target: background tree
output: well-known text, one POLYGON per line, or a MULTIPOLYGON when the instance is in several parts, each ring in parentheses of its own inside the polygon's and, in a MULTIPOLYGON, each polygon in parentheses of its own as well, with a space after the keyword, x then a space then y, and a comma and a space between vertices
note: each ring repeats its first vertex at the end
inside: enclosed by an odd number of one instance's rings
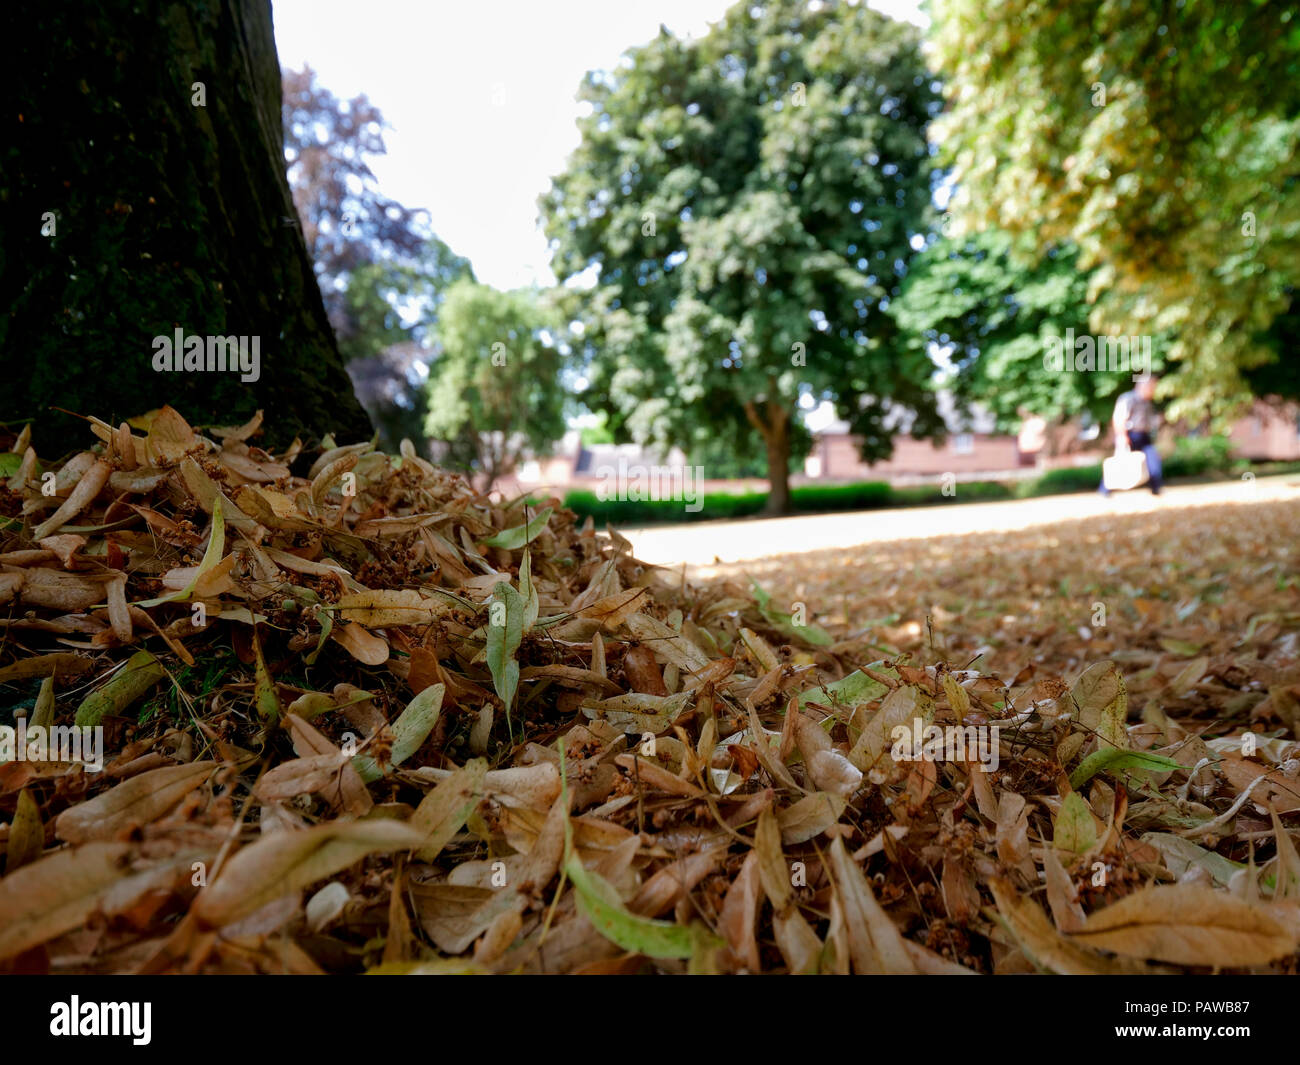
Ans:
POLYGON ((1246 371, 1247 383, 1256 395, 1288 400, 1300 400, 1300 360, 1295 357, 1300 348, 1300 293, 1294 285, 1288 293, 1289 301, 1286 309, 1276 317, 1262 339, 1277 355, 1271 360, 1246 371))
POLYGON ((1186 0, 1177 4, 1120 4, 1091 0, 1055 5, 1017 0, 990 6, 981 0, 935 0, 932 33, 935 60, 944 74, 949 110, 934 130, 957 180, 956 212, 973 226, 998 225, 1025 236, 1032 256, 1048 243, 1073 240, 1080 249, 1080 265, 1093 273, 1092 330, 1106 334, 1174 334, 1169 353, 1180 371, 1165 382, 1178 398, 1174 412, 1228 414, 1250 391, 1243 375, 1277 357, 1265 331, 1292 300, 1300 255, 1300 19, 1295 5, 1186 0))
POLYGON ((562 361, 554 315, 536 293, 525 290, 504 292, 465 279, 450 286, 441 308, 437 328, 439 354, 430 371, 426 433, 444 444, 444 458, 473 470, 486 488, 514 471, 523 456, 544 453, 565 433, 565 391, 561 381, 562 361))
POLYGON ((423 440, 427 364, 434 355, 430 345, 442 292, 457 279, 474 276, 468 260, 456 254, 431 231, 427 211, 408 208, 380 193, 369 160, 386 153, 383 114, 363 93, 345 101, 320 84, 313 69, 283 71, 285 151, 291 188, 303 232, 312 254, 321 291, 358 396, 379 431, 382 446, 394 450, 403 438, 423 440))
POLYGON ((435 342, 438 313, 445 291, 458 279, 474 279, 469 260, 456 255, 434 236, 422 244, 423 257, 410 262, 382 261, 363 264, 350 273, 342 307, 348 327, 339 342, 358 395, 379 431, 382 446, 395 451, 403 438, 422 442, 427 411, 425 386, 430 361, 436 358, 435 342))
MULTIPOLYGON (((1058 424, 1083 414, 1106 423, 1116 395, 1132 387, 1131 374, 1121 372, 1053 373, 1043 371, 1048 337, 1062 338, 1068 328, 1078 335, 1088 333, 1088 276, 1077 268, 1077 255, 1072 247, 1050 248, 1034 263, 1012 253, 1013 238, 1004 231, 992 229, 965 239, 939 238, 913 261, 889 312, 903 333, 921 345, 934 345, 945 351, 949 371, 944 384, 964 403, 977 402, 996 416, 1001 430, 1015 433, 1026 410, 1058 424)), ((1158 373, 1164 368, 1158 353, 1168 345, 1152 343, 1153 367, 1158 373)))
MULTIPOLYGON (((763 478, 767 472, 766 458, 761 446, 738 447, 735 439, 713 437, 695 442, 686 456, 686 465, 703 467, 705 477, 712 479, 763 478)), ((805 455, 809 449, 811 441, 802 419, 795 419, 791 427, 802 436, 792 440, 792 455, 805 455)), ((750 434, 757 437, 747 425, 750 434)))
POLYGON ((916 409, 918 435, 942 430, 926 385, 933 368, 925 353, 901 344, 885 309, 907 267, 912 237, 923 229, 930 193, 926 123, 938 107, 937 91, 919 57, 915 30, 861 6, 828 3, 815 11, 799 0, 738 3, 701 41, 680 40, 664 30, 612 72, 588 74, 580 93, 592 110, 580 123, 583 141, 541 202, 557 275, 564 282, 590 271, 596 284, 582 294, 580 313, 590 359, 588 405, 609 407, 615 428, 642 443, 692 445, 710 436, 761 447, 771 486, 769 510, 788 509, 788 479, 801 395, 833 400, 863 439, 863 455, 882 458, 891 448, 885 420, 896 405, 916 409))
POLYGON ((0 160, 4 189, 0 199, 0 374, 0 421, 34 417, 38 447, 57 450, 83 437, 84 428, 50 406, 121 420, 170 402, 195 424, 236 424, 264 407, 271 444, 333 431, 342 439, 367 438, 372 429, 351 388, 323 308, 302 234, 295 226, 282 151, 280 79, 268 0, 220 0, 194 7, 153 0, 109 0, 92 8, 17 0, 3 10, 10 40, 21 41, 22 59, 11 71, 10 105, 0 160), (242 384, 237 374, 154 372, 152 338, 179 327, 188 335, 260 336, 261 380, 242 384))
POLYGON ((341 336, 348 335, 346 290, 353 270, 383 258, 402 260, 418 255, 428 231, 428 213, 403 206, 381 194, 367 158, 385 154, 383 115, 364 94, 343 101, 318 83, 315 72, 308 65, 300 71, 283 71, 283 123, 288 174, 299 221, 320 282, 323 297, 341 336))

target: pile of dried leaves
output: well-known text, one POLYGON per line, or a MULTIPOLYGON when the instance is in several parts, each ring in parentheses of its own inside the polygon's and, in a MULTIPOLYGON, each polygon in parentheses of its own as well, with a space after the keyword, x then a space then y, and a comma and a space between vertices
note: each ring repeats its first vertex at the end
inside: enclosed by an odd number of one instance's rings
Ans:
MULTIPOLYGON (((901 655, 870 663, 758 591, 720 581, 700 590, 636 561, 623 537, 580 527, 554 500, 495 503, 407 450, 395 458, 361 445, 270 455, 251 444, 261 420, 202 436, 169 407, 119 428, 91 420, 99 445, 47 470, 21 437, 0 460, 0 707, 0 725, 103 727, 103 769, 0 753, 0 967, 11 971, 136 972, 548 971, 1121 972, 1197 967, 1295 969, 1300 928, 1300 858, 1280 816, 1300 809, 1295 727, 1204 738, 1150 706, 1131 724, 1124 678, 1111 661, 1096 661, 1069 683, 1045 669, 1010 681, 901 655), (895 729, 927 738, 927 725, 993 742, 908 761, 895 729)), ((1268 694, 1274 705, 1295 707, 1295 681, 1268 694)))

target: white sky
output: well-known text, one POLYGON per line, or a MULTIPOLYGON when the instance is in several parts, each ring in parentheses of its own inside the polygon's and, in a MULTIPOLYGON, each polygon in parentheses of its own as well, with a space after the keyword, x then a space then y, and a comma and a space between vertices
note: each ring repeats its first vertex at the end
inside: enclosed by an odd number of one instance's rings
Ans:
MULTIPOLYGON (((296 68, 310 62, 323 86, 344 100, 365 92, 392 127, 385 135, 388 154, 371 161, 381 192, 409 207, 429 210, 434 231, 457 253, 469 257, 480 280, 500 288, 553 283, 545 241, 537 225, 537 200, 578 142, 576 90, 586 70, 612 68, 626 49, 652 39, 662 22, 678 35, 701 35, 735 0, 366 0, 272 0, 276 39, 281 65, 296 68)), ((872 8, 920 24, 919 0, 872 0, 872 8)))

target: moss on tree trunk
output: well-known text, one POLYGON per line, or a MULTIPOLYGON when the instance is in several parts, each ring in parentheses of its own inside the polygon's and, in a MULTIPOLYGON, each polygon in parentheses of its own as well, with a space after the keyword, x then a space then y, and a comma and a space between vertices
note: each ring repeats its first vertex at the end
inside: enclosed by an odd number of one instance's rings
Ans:
POLYGON ((0 292, 7 314, 0 318, 0 422, 34 418, 37 444, 46 455, 84 442, 84 430, 50 406, 118 421, 170 402, 195 424, 231 424, 265 408, 271 444, 332 431, 350 440, 369 437, 371 426, 352 389, 328 322, 285 178, 281 125, 280 73, 268 0, 134 0, 85 5, 16 0, 4 13, 17 57, 9 73, 15 91, 2 120, 7 125, 0 180, 0 292), (244 383, 237 372, 155 372, 153 339, 179 328, 186 336, 260 336, 260 379, 244 383), (200 82, 207 106, 195 104, 200 82))

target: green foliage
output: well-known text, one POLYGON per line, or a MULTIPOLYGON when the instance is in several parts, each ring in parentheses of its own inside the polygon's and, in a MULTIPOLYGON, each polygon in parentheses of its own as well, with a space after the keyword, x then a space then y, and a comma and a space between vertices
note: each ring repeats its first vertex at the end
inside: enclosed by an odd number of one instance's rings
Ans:
POLYGON ((618 527, 629 527, 650 524, 739 518, 752 516, 760 512, 766 504, 767 493, 711 493, 701 496, 702 508, 698 511, 687 511, 681 501, 600 499, 590 490, 572 490, 564 497, 564 506, 583 518, 591 516, 598 526, 608 523, 618 527))
POLYGON ((797 488, 792 494, 793 506, 801 512, 812 513, 874 508, 889 505, 892 495, 892 488, 885 482, 862 482, 848 485, 816 485, 797 488))
POLYGON ((1097 490, 1101 482, 1102 468, 1098 463, 1086 466, 1063 467, 1047 471, 1037 478, 1021 482, 1017 487, 1016 495, 1021 498, 1097 490))
MULTIPOLYGON (((687 465, 701 467, 707 479, 730 479, 764 477, 767 471, 767 463, 762 440, 757 431, 748 425, 738 426, 735 433, 724 436, 713 436, 696 441, 688 451, 687 465)), ((792 433, 790 468, 793 473, 809 446, 808 434, 802 422, 797 421, 791 425, 792 433)))
POLYGON ((1095 751, 1083 760, 1070 776, 1071 788, 1079 788, 1099 772, 1106 771, 1114 772, 1125 769, 1136 769, 1166 772, 1187 768, 1181 763, 1168 757, 1148 752, 1110 747, 1095 751))
MULTIPOLYGON (((791 492, 791 511, 802 514, 828 513, 878 509, 891 506, 912 506, 1006 499, 1012 496, 1012 488, 997 482, 964 482, 959 487, 957 497, 944 495, 940 485, 893 487, 883 482, 861 482, 847 485, 811 485, 794 488, 791 492)), ((584 518, 590 515, 599 526, 605 523, 626 527, 648 524, 734 519, 755 515, 765 510, 767 493, 711 493, 703 495, 701 510, 688 512, 679 500, 601 500, 592 491, 574 490, 566 495, 563 505, 584 518)))
POLYGON ((955 215, 974 227, 1004 226, 1025 238, 1033 253, 1054 242, 1074 241, 1082 268, 1092 272, 1092 332, 1113 335, 1171 334, 1168 356, 1180 369, 1162 388, 1175 398, 1174 417, 1204 412, 1224 417, 1240 404, 1248 390, 1243 374, 1277 357, 1263 332, 1294 298, 1300 259, 1300 187, 1296 166, 1300 127, 1300 23, 1294 5, 1191 0, 1175 5, 1076 0, 1065 6, 1026 0, 935 0, 932 42, 950 106, 934 130, 957 185, 955 215))
POLYGON ((1293 286, 1290 295, 1290 302, 1286 310, 1275 319, 1261 340, 1277 353, 1277 357, 1271 361, 1246 370, 1245 377, 1253 393, 1259 396, 1273 396, 1300 401, 1300 360, 1295 358, 1296 351, 1300 349, 1300 290, 1293 286))
MULTIPOLYGON (((1116 395, 1131 387, 1131 375, 1123 372, 1045 372, 1044 361, 1048 337, 1063 338, 1069 329, 1080 335, 1089 332, 1088 277, 1078 269, 1074 248, 1049 248, 1033 262, 1013 253, 1013 237, 1003 230, 991 229, 966 239, 939 239, 915 259, 889 314, 915 343, 950 348, 951 375, 948 385, 961 401, 977 401, 995 415, 1002 432, 1016 432, 1026 411, 1057 421, 1087 413, 1099 421, 1108 420, 1116 395)), ((1153 369, 1162 370, 1161 344, 1152 342, 1153 369)))
POLYGON ((387 259, 358 266, 348 277, 338 341, 360 399, 380 433, 382 447, 395 453, 402 439, 423 440, 427 412, 424 382, 420 372, 432 357, 431 344, 441 302, 451 284, 474 276, 468 259, 455 255, 445 244, 433 236, 423 243, 419 258, 404 260, 387 259))
POLYGON ((784 491, 801 393, 835 401, 872 455, 889 454, 891 435, 884 427, 887 403, 921 411, 917 434, 940 429, 926 384, 933 368, 923 352, 899 345, 884 310, 912 256, 909 238, 925 229, 931 164, 924 128, 937 107, 937 90, 920 60, 916 30, 866 8, 827 4, 816 11, 798 0, 737 3, 704 39, 688 42, 663 31, 613 72, 587 75, 581 94, 593 110, 581 121, 582 143, 540 204, 561 282, 599 266, 597 281, 579 300, 592 407, 610 410, 616 430, 644 443, 694 445, 710 438, 742 441, 757 434, 777 493, 784 491))
POLYGON ((426 212, 405 207, 380 194, 368 160, 386 153, 383 136, 386 124, 379 109, 363 94, 345 102, 318 83, 314 70, 283 71, 283 120, 288 176, 300 225, 313 260, 321 292, 357 394, 380 433, 382 447, 395 452, 403 438, 422 441, 426 414, 421 371, 443 293, 457 280, 474 277, 470 263, 430 232, 426 212))
POLYGON ((521 644, 524 633, 527 602, 509 583, 501 582, 495 586, 493 597, 489 604, 489 620, 486 632, 485 657, 493 679, 494 687, 502 702, 508 722, 510 722, 515 696, 518 688, 520 669, 516 654, 521 644))
POLYGON ((537 537, 545 528, 553 509, 547 506, 525 522, 502 530, 492 536, 481 541, 482 545, 512 550, 521 548, 537 537))
POLYGON ((596 424, 584 426, 580 431, 580 442, 582 446, 588 447, 599 444, 614 444, 616 440, 608 424, 608 415, 602 411, 597 414, 596 424))
POLYGON ((475 280, 470 260, 456 254, 436 236, 424 241, 417 256, 403 260, 382 260, 361 265, 350 274, 344 296, 347 325, 340 332, 340 349, 348 360, 378 356, 387 347, 408 341, 426 344, 430 342, 444 295, 451 285, 462 279, 475 280))
POLYGON ((930 484, 898 487, 891 487, 890 505, 899 506, 946 505, 956 502, 981 502, 1007 500, 1014 497, 1013 487, 1007 483, 991 481, 964 481, 955 486, 955 494, 944 496, 942 486, 930 484))
POLYGON ((1232 469, 1231 442, 1225 435, 1180 436, 1175 443, 1173 454, 1164 460, 1163 465, 1167 476, 1194 476, 1210 472, 1222 472, 1232 469))
POLYGON ((460 459, 490 484, 513 470, 525 452, 543 453, 565 433, 564 392, 561 383, 561 356, 557 346, 555 316, 531 291, 504 292, 464 279, 447 290, 436 330, 440 353, 430 370, 426 432, 431 438, 452 444, 451 460, 460 459))

